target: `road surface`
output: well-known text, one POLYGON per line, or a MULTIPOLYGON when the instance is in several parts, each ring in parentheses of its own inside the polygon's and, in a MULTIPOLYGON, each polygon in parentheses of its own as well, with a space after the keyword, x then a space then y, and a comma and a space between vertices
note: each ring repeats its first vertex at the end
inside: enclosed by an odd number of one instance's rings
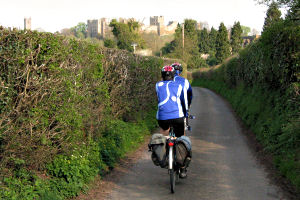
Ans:
POLYGON ((154 166, 150 158, 150 154, 145 147, 145 151, 141 155, 140 159, 116 182, 114 187, 108 196, 107 200, 180 200, 265 200, 286 199, 281 191, 281 189, 271 183, 264 168, 259 163, 247 144, 247 139, 229 107, 220 97, 208 89, 200 88, 193 88, 194 97, 191 109, 191 114, 195 115, 197 119, 191 120, 192 132, 188 133, 192 140, 193 156, 192 161, 188 170, 188 179, 181 179, 175 188, 175 194, 170 193, 169 177, 166 169, 154 166))

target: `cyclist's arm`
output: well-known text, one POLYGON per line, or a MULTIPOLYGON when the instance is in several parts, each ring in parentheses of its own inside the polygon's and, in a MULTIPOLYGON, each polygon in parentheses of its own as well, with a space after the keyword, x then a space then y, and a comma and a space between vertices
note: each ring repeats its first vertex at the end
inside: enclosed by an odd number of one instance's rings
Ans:
POLYGON ((189 108, 192 102, 193 95, 192 88, 188 80, 186 78, 185 83, 185 85, 187 89, 187 94, 188 108, 189 108))

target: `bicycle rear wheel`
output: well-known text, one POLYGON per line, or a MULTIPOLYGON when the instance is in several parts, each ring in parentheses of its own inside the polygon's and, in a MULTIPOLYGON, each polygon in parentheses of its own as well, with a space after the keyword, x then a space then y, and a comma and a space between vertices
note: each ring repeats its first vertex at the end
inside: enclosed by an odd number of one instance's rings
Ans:
POLYGON ((170 188, 172 193, 176 192, 175 191, 175 187, 176 175, 176 171, 175 173, 174 169, 170 169, 169 173, 170 175, 170 188))

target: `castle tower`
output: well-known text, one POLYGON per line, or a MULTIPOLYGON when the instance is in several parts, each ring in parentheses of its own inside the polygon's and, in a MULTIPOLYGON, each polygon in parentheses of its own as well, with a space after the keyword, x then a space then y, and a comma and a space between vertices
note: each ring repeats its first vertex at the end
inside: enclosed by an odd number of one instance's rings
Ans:
POLYGON ((87 29, 89 30, 87 30, 89 38, 90 37, 98 37, 101 33, 101 20, 97 20, 97 19, 95 20, 87 20, 87 27, 88 25, 87 29))
POLYGON ((24 18, 24 30, 31 30, 31 18, 24 18))
POLYGON ((150 25, 158 26, 160 24, 162 27, 164 24, 164 17, 162 16, 152 16, 154 17, 150 17, 150 25))

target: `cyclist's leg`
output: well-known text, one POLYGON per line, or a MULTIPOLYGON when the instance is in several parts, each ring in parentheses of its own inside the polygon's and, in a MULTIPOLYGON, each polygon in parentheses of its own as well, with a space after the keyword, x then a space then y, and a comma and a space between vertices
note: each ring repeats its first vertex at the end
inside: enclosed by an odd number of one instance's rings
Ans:
POLYGON ((158 122, 160 129, 160 133, 164 135, 168 135, 169 134, 170 126, 170 120, 158 120, 158 122))
POLYGON ((176 137, 180 137, 180 136, 184 135, 185 125, 184 121, 184 117, 180 118, 174 119, 173 118, 171 122, 174 129, 174 132, 176 137))
MULTIPOLYGON (((180 137, 184 135, 185 131, 185 117, 180 118, 174 119, 172 121, 172 125, 174 129, 174 134, 175 132, 176 137, 180 137)), ((187 173, 186 166, 185 166, 181 168, 180 167, 180 172, 179 177, 181 178, 185 178, 187 177, 187 173)))

